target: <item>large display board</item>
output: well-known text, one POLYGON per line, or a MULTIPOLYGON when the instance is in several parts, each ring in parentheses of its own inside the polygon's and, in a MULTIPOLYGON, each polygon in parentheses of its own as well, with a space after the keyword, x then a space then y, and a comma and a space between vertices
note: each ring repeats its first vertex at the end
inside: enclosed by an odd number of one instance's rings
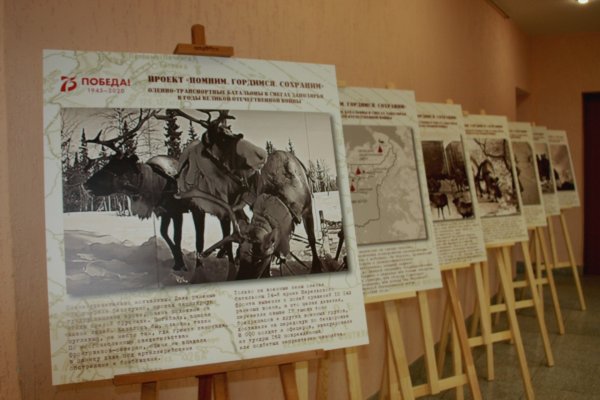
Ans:
POLYGON ((574 208, 580 206, 580 202, 572 160, 572 158, 569 146, 568 137, 565 131, 547 129, 547 137, 555 182, 560 209, 574 208))
POLYGON ((364 289, 366 297, 395 295, 410 291, 441 287, 441 277, 435 245, 435 240, 427 192, 414 93, 410 91, 358 88, 342 88, 340 92, 340 106, 342 114, 351 193, 364 289))
POLYGON ((552 165, 547 138, 547 127, 535 125, 533 128, 534 149, 539 177, 543 198, 546 216, 553 216, 560 215, 560 210, 556 188, 552 165))
POLYGON ((502 116, 482 115, 470 115, 464 118, 467 150, 469 157, 469 162, 473 173, 486 245, 528 240, 527 228, 523 214, 520 192, 517 188, 517 177, 514 160, 511 150, 509 140, 508 123, 506 117, 502 116))
POLYGON ((463 142, 464 126, 461 105, 429 103, 417 103, 417 108, 422 140, 422 146, 430 205, 434 223, 434 227, 438 256, 442 265, 458 263, 472 263, 485 261, 487 257, 478 207, 472 171, 468 164, 468 159, 463 142))
POLYGON ((512 149, 517 173, 518 185, 523 205, 523 214, 528 228, 542 227, 547 225, 544 205, 539 176, 538 167, 535 156, 533 140, 533 134, 531 124, 526 122, 509 122, 509 131, 512 149))
POLYGON ((366 344, 367 333, 335 73, 333 66, 252 60, 115 53, 44 51, 44 122, 47 264, 53 384, 106 379, 118 374, 205 364, 316 349, 329 349, 366 344), (199 254, 224 237, 226 242, 213 251, 199 254))

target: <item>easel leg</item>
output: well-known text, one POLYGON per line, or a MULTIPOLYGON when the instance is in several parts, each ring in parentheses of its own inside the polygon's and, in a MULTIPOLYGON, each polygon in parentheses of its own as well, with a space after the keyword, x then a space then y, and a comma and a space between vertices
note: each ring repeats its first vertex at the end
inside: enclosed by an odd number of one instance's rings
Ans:
POLYGON ((363 400, 360 375, 359 363, 358 356, 358 348, 354 347, 344 348, 345 353, 346 365, 346 372, 350 397, 351 400, 363 400))
POLYGON ((556 286, 553 273, 553 266, 550 261, 542 228, 538 227, 536 230, 536 237, 539 243, 539 247, 541 248, 541 252, 543 259, 543 264, 546 269, 546 274, 548 281, 556 319, 558 327, 559 334, 564 336, 565 330, 562 314, 560 307, 556 286))
POLYGON ((491 381, 495 378, 494 364, 493 345, 491 334, 492 330, 491 325, 491 313, 489 308, 490 304, 489 305, 490 298, 486 296, 485 283, 482 274, 482 263, 474 264, 474 272, 476 291, 480 311, 481 329, 486 352, 487 370, 487 379, 491 381))
POLYGON ((228 390, 227 385, 227 376, 225 372, 220 374, 215 374, 213 377, 213 387, 214 395, 213 400, 228 400, 229 398, 228 390))
POLYGON ((282 364, 279 366, 280 376, 284 394, 284 398, 287 400, 299 400, 297 384, 295 378, 295 368, 293 363, 289 363, 285 364, 282 364))
MULTIPOLYGON (((386 372, 387 378, 386 382, 388 387, 386 389, 389 394, 389 400, 403 400, 401 394, 398 378, 398 373, 396 368, 392 350, 391 349, 391 343, 388 338, 387 343, 386 372)), ((386 399, 384 394, 379 398, 386 399)), ((383 394, 385 391, 382 391, 383 394)))
POLYGON ((532 263, 532 267, 534 267, 534 272, 536 276, 536 286, 538 289, 538 297, 540 300, 542 315, 544 317, 544 298, 543 267, 547 267, 542 262, 541 249, 540 242, 535 227, 532 231, 529 243, 529 249, 531 257, 532 263))
POLYGON ((413 386, 408 367, 408 362, 405 351, 402 335, 401 327, 398 314, 398 310, 395 301, 384 301, 385 315, 387 330, 395 365, 398 375, 398 381, 400 386, 400 390, 403 400, 414 400, 413 386))
POLYGON ((501 248, 494 249, 496 258, 498 275, 499 275, 501 289, 504 295, 507 311, 507 315, 510 328, 517 354, 527 400, 533 400, 535 397, 531 382, 531 378, 527 363, 519 326, 515 310, 514 292, 511 281, 507 275, 505 263, 503 257, 503 253, 501 248))
POLYGON ((324 357, 318 360, 318 364, 316 397, 317 400, 326 400, 330 397, 328 395, 329 379, 329 366, 330 362, 329 357, 330 352, 326 352, 324 357))
POLYGON ((572 270, 579 298, 580 305, 582 310, 586 310, 587 308, 583 293, 579 276, 579 272, 577 266, 572 245, 565 216, 562 210, 560 216, 562 230, 566 245, 572 270))
MULTIPOLYGON (((463 369, 461 355, 460 346, 456 324, 452 324, 452 343, 453 369, 455 377, 462 374, 463 369)), ((464 400, 464 386, 459 384, 456 388, 455 400, 464 400)))
POLYGON ((476 400, 481 400, 481 394, 478 381, 470 346, 469 346, 466 329, 464 322, 464 315, 461 308, 459 298, 456 287, 457 287, 456 281, 451 271, 445 271, 441 273, 448 293, 448 299, 450 303, 457 331, 457 336, 465 363, 465 367, 466 373, 473 399, 476 400))
POLYGON ((428 382, 430 389, 430 393, 433 395, 440 393, 439 380, 439 375, 435 360, 434 348, 433 331, 431 324, 431 316, 428 305, 427 293, 423 291, 418 291, 417 295, 421 319, 421 325, 423 336, 424 349, 426 366, 428 378, 428 382))
POLYGON ((438 348, 437 361, 437 368, 440 373, 443 374, 446 354, 448 347, 448 340, 449 336, 451 319, 451 315, 450 306, 447 300, 444 309, 440 339, 438 348))
POLYGON ((308 383, 309 366, 308 361, 304 361, 295 363, 295 375, 298 388, 298 393, 300 400, 308 400, 309 396, 308 389, 309 381, 308 383))
MULTIPOLYGON (((525 261, 525 270, 535 309, 539 327, 542 338, 548 366, 554 366, 554 360, 549 338, 543 313, 541 309, 542 307, 538 295, 538 291, 536 287, 536 279, 533 271, 529 252, 528 243, 521 242, 521 246, 525 261)), ((503 248, 507 251, 507 248, 503 248)))
POLYGON ((212 375, 197 376, 198 382, 198 400, 208 400, 212 399, 212 388, 213 384, 212 375))
POLYGON ((480 322, 480 305, 479 301, 475 301, 474 308, 471 321, 471 325, 469 334, 469 338, 477 335, 478 330, 480 322))
POLYGON ((157 400, 158 398, 158 392, 157 388, 158 384, 157 382, 147 382, 142 384, 141 389, 141 400, 157 400))

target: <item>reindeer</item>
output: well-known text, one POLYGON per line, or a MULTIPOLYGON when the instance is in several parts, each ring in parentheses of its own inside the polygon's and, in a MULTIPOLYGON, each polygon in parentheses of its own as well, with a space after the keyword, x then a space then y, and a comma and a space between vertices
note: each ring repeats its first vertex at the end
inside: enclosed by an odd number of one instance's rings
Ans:
POLYGON ((471 202, 470 196, 458 196, 453 199, 453 202, 458 212, 464 219, 471 218, 474 216, 473 205, 472 200, 471 202))
POLYGON ((486 159, 478 165, 477 172, 475 176, 476 189, 480 197, 483 197, 485 193, 490 201, 498 201, 501 199, 502 195, 499 184, 499 178, 495 175, 495 171, 492 162, 486 159), (481 185, 482 181, 485 185, 485 191, 481 185))
POLYGON ((170 249, 174 259, 174 270, 186 270, 181 247, 183 214, 191 210, 196 230, 196 250, 201 252, 203 247, 204 213, 191 208, 191 201, 177 199, 173 196, 177 190, 176 182, 173 177, 177 170, 177 160, 166 156, 155 156, 144 163, 140 162, 136 154, 126 154, 122 148, 124 143, 133 138, 148 119, 155 115, 155 112, 149 112, 144 116, 141 109, 137 125, 133 128, 126 131, 124 135, 108 140, 101 140, 102 130, 94 139, 86 140, 87 143, 96 143, 113 150, 114 154, 108 157, 108 163, 95 173, 84 183, 84 187, 95 196, 106 196, 118 193, 127 195, 132 200, 132 213, 141 219, 150 218, 153 213, 160 219, 160 233, 170 249), (168 234, 168 229, 172 220, 174 224, 174 232, 172 240, 168 234))
POLYGON ((318 273, 323 270, 317 252, 312 211, 312 193, 305 168, 302 164, 292 153, 283 151, 274 151, 267 159, 261 171, 257 184, 257 197, 252 207, 253 214, 252 219, 243 237, 238 250, 240 263, 238 275, 238 279, 247 279, 268 276, 268 267, 273 256, 277 257, 284 261, 291 255, 290 248, 290 241, 296 225, 303 221, 312 255, 311 273, 318 273))
POLYGON ((438 219, 441 215, 442 219, 445 219, 444 212, 444 208, 447 207, 448 209, 448 213, 450 216, 450 208, 448 202, 448 196, 444 193, 439 192, 429 193, 430 202, 437 208, 438 214, 438 219))
POLYGON ((180 157, 177 178, 178 198, 191 200, 192 207, 215 216, 220 220, 221 228, 225 239, 203 253, 198 253, 197 263, 201 263, 201 257, 207 256, 209 252, 220 246, 224 247, 230 262, 234 262, 230 235, 231 231, 232 215, 227 206, 232 205, 236 222, 245 225, 248 219, 242 208, 254 202, 253 195, 256 189, 257 172, 264 164, 268 154, 265 150, 244 139, 242 134, 234 134, 227 122, 235 117, 229 115, 228 110, 197 110, 209 116, 207 120, 201 120, 179 110, 174 110, 176 114, 198 123, 206 129, 200 140, 192 142, 185 148, 180 157), (212 112, 218 112, 219 116, 213 121, 212 112))

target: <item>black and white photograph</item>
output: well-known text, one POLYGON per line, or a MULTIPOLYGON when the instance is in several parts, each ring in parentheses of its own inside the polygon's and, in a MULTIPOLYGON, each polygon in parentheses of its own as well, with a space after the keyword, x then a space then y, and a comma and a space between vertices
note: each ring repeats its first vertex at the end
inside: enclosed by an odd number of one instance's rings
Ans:
POLYGON ((516 215, 520 214, 519 202, 514 177, 512 173, 512 165, 508 139, 468 138, 466 142, 479 206, 482 218, 497 216, 516 215))
POLYGON ((341 271, 346 269, 345 254, 330 116, 324 113, 219 110, 92 108, 64 108, 60 111, 62 156, 64 237, 67 293, 77 296, 102 294, 177 285, 341 271))
POLYGON ((567 145, 560 144, 562 145, 550 145, 550 152, 552 163, 554 176, 557 190, 560 191, 575 191, 575 187, 574 176, 571 168, 571 164, 567 145))
POLYGON ((461 141, 426 140, 421 142, 422 145, 429 197, 432 217, 434 221, 440 221, 475 218, 473 203, 470 192, 469 182, 466 168, 465 157, 461 141))
POLYGON ((518 185, 520 192, 523 205, 541 205, 541 197, 538 188, 534 162, 534 156, 532 146, 527 142, 513 141, 512 146, 517 174, 518 185))
POLYGON ((538 143, 540 142, 534 144, 535 147, 536 159, 542 192, 544 194, 551 194, 555 193, 555 187, 554 183, 552 179, 552 171, 550 159, 549 154, 548 143, 538 143))

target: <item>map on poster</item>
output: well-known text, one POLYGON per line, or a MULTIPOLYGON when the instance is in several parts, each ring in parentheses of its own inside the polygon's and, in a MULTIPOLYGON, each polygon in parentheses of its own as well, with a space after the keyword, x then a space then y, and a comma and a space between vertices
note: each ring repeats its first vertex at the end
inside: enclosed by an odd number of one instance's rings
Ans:
POLYGON ((481 115, 470 115, 464 118, 466 138, 466 146, 469 158, 469 163, 472 170, 481 217, 486 245, 511 241, 524 241, 528 240, 527 226, 523 214, 523 208, 514 160, 509 140, 508 120, 503 116, 481 115))
POLYGON ((368 341, 338 97, 334 66, 251 60, 140 54, 58 51, 44 51, 44 122, 47 264, 53 379, 54 384, 106 379, 122 374, 207 364, 318 349, 330 349, 360 345, 368 341))
POLYGON ((517 186, 520 192, 523 205, 523 214, 527 224, 528 228, 542 227, 547 225, 542 193, 541 186, 539 179, 538 166, 534 153, 533 134, 531 124, 526 122, 509 122, 509 131, 517 175, 517 186))
POLYGON ((483 261, 487 258, 472 172, 468 165, 468 160, 463 143, 464 127, 462 109, 459 105, 428 103, 417 103, 417 107, 422 140, 422 148, 426 174, 430 209, 433 217, 438 256, 442 265, 462 263, 469 264, 483 261))
POLYGON ((574 208, 580 206, 580 201, 577 188, 571 153, 569 146, 568 137, 565 131, 547 129, 547 137, 550 156, 552 164, 552 172, 554 176, 560 209, 574 208))
POLYGON ((358 88, 342 88, 340 92, 340 101, 343 123, 351 197, 353 206, 364 292, 368 301, 401 294, 408 291, 421 290, 442 286, 430 212, 426 198, 427 192, 422 156, 420 152, 420 139, 413 91, 358 88))
POLYGON ((394 242, 400 240, 413 240, 424 239, 427 234, 424 221, 424 212, 418 208, 421 203, 418 197, 419 185, 412 135, 412 130, 408 127, 393 127, 347 126, 344 130, 349 168, 355 225, 358 237, 365 238, 363 244, 394 242), (405 207, 399 207, 398 199, 407 199, 405 207), (410 202, 411 197, 415 200, 410 202))
POLYGON ((533 126, 534 149, 539 177, 545 209, 545 213, 547 217, 560 215, 560 209, 556 192, 556 185, 554 177, 552 165, 547 138, 547 128, 542 126, 533 126))

